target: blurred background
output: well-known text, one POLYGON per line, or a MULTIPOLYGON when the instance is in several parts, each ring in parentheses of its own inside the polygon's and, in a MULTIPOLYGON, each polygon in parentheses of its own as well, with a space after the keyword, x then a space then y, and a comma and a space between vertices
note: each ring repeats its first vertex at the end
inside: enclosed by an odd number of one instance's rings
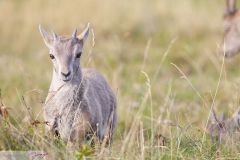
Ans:
MULTIPOLYGON (((238 72, 240 56, 225 60, 220 82, 218 86, 222 63, 221 47, 223 31, 223 16, 225 1, 221 0, 183 0, 179 1, 173 0, 117 0, 80 0, 65 1, 61 0, 44 0, 38 1, 32 0, 28 1, 20 0, 0 0, 0 85, 2 96, 2 100, 6 106, 10 108, 11 114, 23 121, 27 111, 23 108, 22 95, 27 104, 38 119, 42 119, 41 110, 51 81, 52 71, 52 66, 47 49, 38 31, 39 23, 48 31, 54 31, 61 35, 71 35, 76 27, 80 32, 89 21, 92 28, 92 33, 87 42, 81 61, 82 66, 96 68, 107 78, 118 98, 118 124, 117 138, 121 141, 129 128, 136 113, 141 109, 141 117, 145 130, 149 129, 156 119, 185 126, 194 123, 193 129, 204 130, 209 111, 212 104, 219 110, 231 115, 238 107, 239 101, 240 72, 238 72), (213 98, 218 87, 214 103, 213 98)), ((158 124, 155 129, 164 133, 163 126, 158 124)))

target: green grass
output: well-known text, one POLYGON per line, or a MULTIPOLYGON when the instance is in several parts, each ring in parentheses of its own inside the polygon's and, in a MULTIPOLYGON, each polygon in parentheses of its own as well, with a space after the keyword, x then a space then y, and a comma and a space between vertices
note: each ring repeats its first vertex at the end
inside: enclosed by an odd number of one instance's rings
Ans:
POLYGON ((60 156, 63 160, 69 156, 78 159, 88 156, 97 159, 214 159, 240 159, 239 142, 226 146, 216 146, 204 132, 215 92, 214 106, 218 113, 222 111, 230 115, 235 112, 239 105, 239 89, 240 85, 239 56, 225 60, 222 75, 218 86, 223 60, 219 53, 222 40, 224 1, 214 0, 209 1, 191 0, 178 1, 174 0, 134 0, 130 1, 124 0, 120 1, 108 0, 104 1, 92 0, 73 1, 55 0, 50 1, 46 0, 36 1, 0 0, 0 88, 2 92, 2 100, 10 113, 10 120, 2 124, 0 131, 0 150, 45 150, 49 152, 49 156, 54 157, 60 156), (95 45, 93 46, 93 35, 89 39, 81 60, 82 67, 90 67, 97 68, 108 80, 117 96, 118 102, 118 124, 112 147, 102 148, 98 146, 93 150, 87 143, 80 149, 74 152, 69 151, 65 144, 60 140, 45 134, 44 129, 44 124, 40 124, 36 127, 31 125, 31 117, 43 122, 42 111, 42 106, 46 96, 51 79, 52 66, 48 55, 48 51, 44 44, 38 31, 39 24, 50 30, 54 30, 60 34, 71 34, 76 27, 82 29, 87 22, 91 23, 95 36, 95 45), (160 134, 166 137, 166 142, 161 146, 160 134))

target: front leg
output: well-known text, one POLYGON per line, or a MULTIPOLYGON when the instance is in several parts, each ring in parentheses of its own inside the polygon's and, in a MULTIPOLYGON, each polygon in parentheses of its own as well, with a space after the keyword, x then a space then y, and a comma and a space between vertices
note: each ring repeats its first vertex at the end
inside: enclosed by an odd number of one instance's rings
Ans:
POLYGON ((69 140, 71 142, 77 144, 81 146, 86 138, 88 132, 89 133, 91 130, 90 117, 88 113, 83 113, 83 112, 78 116, 77 120, 76 118, 71 129, 69 140))
POLYGON ((58 126, 59 128, 59 123, 60 119, 58 115, 57 117, 54 118, 54 122, 53 120, 51 127, 50 125, 50 132, 55 136, 60 137, 59 129, 58 126))
POLYGON ((50 134, 56 135, 58 136, 59 135, 58 130, 58 123, 59 119, 58 116, 53 116, 53 115, 52 113, 50 117, 49 113, 48 115, 49 111, 48 113, 46 109, 44 113, 44 117, 46 124, 45 129, 45 133, 47 134, 51 133, 50 134))

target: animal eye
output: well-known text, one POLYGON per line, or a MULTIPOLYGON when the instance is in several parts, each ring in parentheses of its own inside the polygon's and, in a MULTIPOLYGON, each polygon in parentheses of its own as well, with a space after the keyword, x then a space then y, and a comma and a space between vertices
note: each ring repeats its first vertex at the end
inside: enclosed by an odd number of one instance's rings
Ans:
POLYGON ((54 55, 50 54, 50 58, 53 59, 55 58, 54 55))
POLYGON ((77 53, 76 58, 80 58, 82 52, 78 52, 80 53, 77 53))

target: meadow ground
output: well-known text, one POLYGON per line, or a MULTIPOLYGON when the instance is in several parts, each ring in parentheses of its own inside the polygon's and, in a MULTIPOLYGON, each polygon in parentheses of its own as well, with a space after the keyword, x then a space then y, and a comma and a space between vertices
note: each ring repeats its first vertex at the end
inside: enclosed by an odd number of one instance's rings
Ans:
POLYGON ((46 150, 50 157, 60 157, 65 160, 69 155, 73 158, 80 159, 86 156, 98 159, 214 159, 240 159, 240 142, 235 142, 230 145, 222 145, 218 147, 205 132, 211 107, 215 108, 218 112, 224 112, 229 116, 235 112, 239 106, 240 94, 239 89, 240 85, 239 56, 229 59, 225 59, 220 55, 223 31, 222 17, 224 9, 224 0, 150 0, 118 0, 107 0, 103 1, 95 0, 70 1, 58 0, 25 1, 21 0, 0 0, 0 78, 1 100, 10 113, 10 119, 2 124, 0 131, 0 150, 46 150), (108 80, 117 96, 118 102, 118 122, 117 129, 112 146, 106 148, 98 147, 94 150, 87 144, 82 148, 73 153, 67 151, 65 144, 59 140, 45 135, 44 124, 33 125, 34 120, 43 121, 42 108, 48 89, 51 80, 52 66, 47 50, 38 31, 38 25, 42 24, 45 28, 55 31, 60 34, 71 34, 75 27, 82 29, 87 22, 91 23, 93 33, 89 39, 81 60, 82 66, 97 68, 108 80))

